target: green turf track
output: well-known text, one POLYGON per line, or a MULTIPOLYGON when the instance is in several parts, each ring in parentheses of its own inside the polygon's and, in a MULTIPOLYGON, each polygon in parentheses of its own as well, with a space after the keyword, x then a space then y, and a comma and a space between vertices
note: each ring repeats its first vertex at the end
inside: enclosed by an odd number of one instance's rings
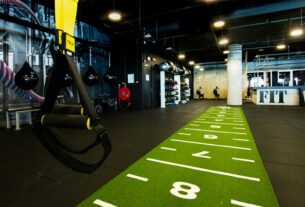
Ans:
POLYGON ((241 107, 211 107, 204 113, 199 115, 122 173, 77 206, 81 207, 85 206, 122 207, 203 207, 236 206, 253 207, 261 206, 268 207, 275 207, 279 206, 267 174, 265 170, 241 107), (128 177, 128 173, 148 179, 144 181, 128 177), (176 182, 178 189, 172 186, 176 182), (198 153, 200 156, 191 156, 198 153), (233 160, 237 158, 246 160, 233 160))

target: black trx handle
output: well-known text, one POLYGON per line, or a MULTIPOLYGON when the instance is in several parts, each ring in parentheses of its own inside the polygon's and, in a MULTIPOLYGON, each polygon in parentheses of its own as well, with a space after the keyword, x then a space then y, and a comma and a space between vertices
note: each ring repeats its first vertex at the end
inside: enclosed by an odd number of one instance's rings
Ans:
POLYGON ((49 81, 47 90, 45 100, 41 108, 41 113, 34 125, 34 131, 47 149, 59 160, 67 166, 74 170, 85 173, 90 173, 97 169, 104 161, 108 156, 112 149, 108 134, 105 128, 101 124, 100 120, 96 114, 85 87, 79 74, 75 63, 74 62, 73 58, 69 57, 58 52, 57 54, 52 76, 49 81), (92 131, 96 133, 96 137, 93 142, 82 148, 76 150, 63 143, 62 141, 65 136, 60 132, 60 128, 80 128, 92 131), (75 86, 79 94, 82 106, 77 106, 55 105, 56 99, 60 91, 60 89, 63 84, 65 75, 67 72, 71 75, 75 86), (103 153, 100 159, 94 163, 86 163, 72 156, 75 154, 83 154, 100 145, 102 147, 103 153), (82 114, 86 111, 86 115, 82 114))

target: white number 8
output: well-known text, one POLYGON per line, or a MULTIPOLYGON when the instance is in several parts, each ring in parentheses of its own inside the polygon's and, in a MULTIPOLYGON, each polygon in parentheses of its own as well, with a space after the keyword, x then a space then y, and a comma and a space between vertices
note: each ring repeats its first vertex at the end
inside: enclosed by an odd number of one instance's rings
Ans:
POLYGON ((200 188, 197 186, 196 185, 184 182, 176 182, 173 184, 173 188, 170 191, 171 194, 177 197, 184 199, 196 199, 197 197, 196 193, 200 192, 200 188))

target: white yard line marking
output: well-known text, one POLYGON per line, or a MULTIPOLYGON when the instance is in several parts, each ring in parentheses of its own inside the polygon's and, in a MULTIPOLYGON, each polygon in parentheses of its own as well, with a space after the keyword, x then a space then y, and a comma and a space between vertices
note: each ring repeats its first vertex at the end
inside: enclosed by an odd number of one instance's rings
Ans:
POLYGON ((247 139, 241 139, 233 138, 233 140, 238 141, 249 142, 249 140, 247 139))
POLYGON ((244 150, 250 151, 253 149, 249 148, 235 146, 225 145, 214 144, 201 142, 190 141, 184 140, 175 139, 171 139, 171 141, 178 142, 193 144, 201 145, 210 146, 218 147, 227 148, 235 149, 244 150))
POLYGON ((101 207, 118 207, 116 206, 106 202, 99 199, 96 199, 93 203, 101 207))
POLYGON ((209 117, 203 116, 202 118, 216 119, 235 119, 233 120, 239 121, 241 120, 237 120, 236 119, 243 119, 241 118, 226 117, 209 117))
POLYGON ((231 199, 231 204, 243 207, 263 207, 261 206, 260 206, 253 204, 243 202, 231 199))
POLYGON ((242 130, 246 130, 246 128, 238 127, 233 127, 233 129, 242 130))
POLYGON ((197 124, 188 124, 191 126, 200 126, 197 124))
POLYGON ((217 125, 210 125, 211 128, 215 128, 218 129, 222 127, 218 125, 217 125))
POLYGON ((232 160, 243 161, 244 162, 248 162, 255 163, 255 160, 246 159, 233 157, 232 156, 232 160))
POLYGON ((182 135, 191 136, 191 134, 187 133, 179 133, 177 134, 182 135))
POLYGON ((178 150, 174 148, 162 147, 160 148, 163 150, 176 151, 178 150))
POLYGON ((203 136, 203 138, 208 139, 214 140, 219 138, 217 137, 219 136, 214 135, 211 135, 207 134, 203 136))
POLYGON ((240 126, 244 126, 244 124, 232 123, 225 123, 213 122, 209 122, 197 121, 193 121, 197 123, 210 124, 216 124, 225 125, 240 126))
POLYGON ((212 170, 204 168, 197 167, 181 164, 176 163, 172 162, 165 161, 151 158, 147 158, 146 160, 153 162, 169 165, 193 170, 210 173, 215 174, 232 177, 236 178, 249 180, 253 181, 260 182, 260 179, 258 178, 246 176, 230 173, 220 171, 212 170))
POLYGON ((224 115, 236 117, 242 117, 242 115, 240 114, 232 113, 220 112, 218 113, 208 113, 205 115, 224 115))
POLYGON ((198 129, 188 128, 184 128, 184 130, 198 131, 207 132, 224 133, 222 134, 236 134, 243 135, 247 135, 247 133, 239 132, 234 132, 222 131, 212 130, 198 129))
POLYGON ((142 181, 146 182, 150 179, 143 177, 132 174, 127 174, 126 176, 130 178, 131 178, 142 181))
POLYGON ((243 121, 237 120, 233 120, 233 122, 245 122, 243 121))

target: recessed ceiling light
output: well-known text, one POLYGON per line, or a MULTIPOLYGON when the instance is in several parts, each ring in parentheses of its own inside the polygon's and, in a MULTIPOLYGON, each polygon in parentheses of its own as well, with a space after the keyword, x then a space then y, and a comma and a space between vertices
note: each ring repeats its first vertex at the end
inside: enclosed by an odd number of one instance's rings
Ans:
POLYGON ((214 22, 213 25, 215 28, 220 28, 224 26, 225 24, 226 23, 222 20, 218 20, 214 22))
POLYGON ((296 37, 303 35, 303 29, 299 28, 292 30, 290 33, 291 36, 296 37))
POLYGON ((230 41, 226 38, 223 38, 219 40, 219 45, 227 45, 229 42, 230 41))
POLYGON ((185 59, 185 54, 182 54, 182 53, 178 55, 178 59, 182 60, 185 59))
POLYGON ((224 49, 223 54, 229 54, 229 50, 225 50, 224 49))
POLYGON ((190 62, 189 60, 189 65, 194 65, 195 63, 195 62, 191 60, 190 62))
POLYGON ((122 18, 121 12, 120 14, 118 11, 113 11, 108 14, 108 18, 112 21, 116 22, 121 20, 122 18))
POLYGON ((280 44, 275 47, 280 50, 287 48, 286 47, 286 45, 284 44, 280 44))
POLYGON ((200 64, 199 66, 198 64, 194 66, 194 69, 200 69, 200 64))

